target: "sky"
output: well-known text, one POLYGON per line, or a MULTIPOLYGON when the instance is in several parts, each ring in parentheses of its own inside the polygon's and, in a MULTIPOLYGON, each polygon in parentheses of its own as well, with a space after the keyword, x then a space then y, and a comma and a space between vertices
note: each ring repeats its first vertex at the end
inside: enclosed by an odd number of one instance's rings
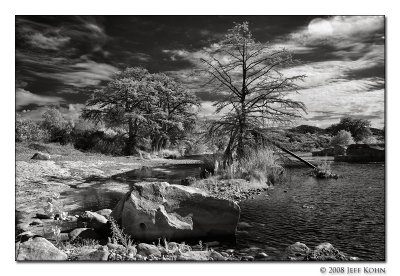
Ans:
POLYGON ((344 115, 371 120, 372 126, 380 128, 384 127, 385 75, 385 19, 381 16, 16 16, 16 111, 21 112, 25 118, 37 120, 48 106, 56 106, 67 117, 73 119, 77 117, 94 90, 105 86, 114 73, 127 67, 143 66, 153 73, 163 72, 179 81, 191 92, 199 97, 201 104, 199 116, 209 118, 216 116, 213 102, 220 96, 202 85, 206 80, 193 74, 193 70, 199 67, 201 58, 215 47, 235 22, 248 21, 255 40, 277 49, 282 48, 290 50, 298 61, 295 66, 280 70, 285 75, 305 74, 306 78, 300 84, 300 89, 292 98, 304 102, 308 113, 294 123, 325 127, 338 122, 344 115))

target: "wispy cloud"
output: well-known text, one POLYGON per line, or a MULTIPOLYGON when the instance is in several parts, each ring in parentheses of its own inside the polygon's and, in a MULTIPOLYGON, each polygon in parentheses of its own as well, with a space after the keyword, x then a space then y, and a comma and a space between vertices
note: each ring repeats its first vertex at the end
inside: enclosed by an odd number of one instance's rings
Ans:
POLYGON ((99 85, 101 81, 110 80, 112 75, 119 70, 115 67, 109 64, 97 63, 90 60, 85 62, 80 62, 66 67, 64 72, 54 73, 45 75, 41 73, 37 73, 37 75, 44 76, 55 79, 69 85, 76 87, 81 87, 94 86, 99 85))
POLYGON ((52 96, 43 96, 32 93, 22 88, 17 88, 16 91, 16 106, 17 110, 18 108, 32 104, 43 106, 51 104, 58 104, 64 100, 60 97, 52 96))

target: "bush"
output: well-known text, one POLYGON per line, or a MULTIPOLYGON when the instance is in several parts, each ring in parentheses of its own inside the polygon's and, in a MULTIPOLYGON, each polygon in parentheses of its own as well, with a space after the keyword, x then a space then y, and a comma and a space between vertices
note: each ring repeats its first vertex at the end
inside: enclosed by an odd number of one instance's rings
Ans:
POLYGON ((109 135, 111 134, 106 132, 100 131, 96 131, 88 130, 76 136, 74 140, 74 146, 75 148, 83 151, 96 152, 113 155, 123 155, 126 142, 127 138, 122 135, 109 135))
POLYGON ((367 137, 362 140, 361 143, 366 144, 376 144, 380 142, 373 136, 369 136, 371 137, 367 137))
POLYGON ((16 122, 16 137, 15 137, 17 142, 31 141, 36 142, 47 142, 49 139, 49 134, 47 130, 42 128, 39 124, 33 121, 29 120, 25 120, 21 118, 17 115, 16 122))
POLYGON ((347 146, 355 143, 351 134, 349 131, 341 130, 340 130, 337 135, 335 135, 332 139, 330 143, 330 146, 335 146, 339 145, 343 146, 347 146))
POLYGON ((63 116, 60 111, 54 108, 50 108, 45 111, 42 116, 43 119, 42 124, 43 128, 49 132, 50 136, 50 142, 58 142, 64 145, 72 140, 71 133, 73 129, 73 123, 66 120, 63 116))

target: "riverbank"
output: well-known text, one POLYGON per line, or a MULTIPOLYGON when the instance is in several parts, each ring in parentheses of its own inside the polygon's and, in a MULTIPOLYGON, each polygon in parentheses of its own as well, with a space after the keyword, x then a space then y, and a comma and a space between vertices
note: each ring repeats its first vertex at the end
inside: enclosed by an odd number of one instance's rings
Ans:
MULTIPOLYGON (((57 249, 62 251, 67 256, 67 260, 83 260, 90 257, 96 258, 107 255, 107 260, 135 260, 139 261, 150 260, 178 260, 178 254, 169 255, 168 250, 160 257, 146 256, 142 255, 134 258, 130 255, 125 256, 120 254, 110 247, 108 239, 104 239, 100 243, 88 244, 88 241, 70 242, 68 234, 79 228, 75 221, 87 210, 93 212, 99 209, 83 209, 85 205, 79 206, 79 212, 73 212, 86 198, 77 201, 77 197, 70 195, 92 194, 98 191, 111 190, 118 192, 115 197, 119 200, 129 189, 127 173, 145 167, 159 169, 166 166, 168 171, 172 165, 199 164, 199 160, 184 159, 180 160, 162 159, 145 160, 138 157, 115 157, 94 155, 79 153, 59 154, 46 161, 31 160, 32 152, 20 154, 17 151, 16 171, 16 194, 17 208, 16 235, 29 231, 34 235, 25 234, 24 242, 32 241, 37 235, 56 245, 53 227, 55 223, 54 219, 36 216, 43 214, 47 198, 55 193, 63 194, 59 199, 61 205, 65 207, 65 212, 71 212, 70 219, 61 226, 60 233, 63 238, 63 244, 57 249)), ((217 252, 226 260, 232 261, 257 260, 291 260, 284 254, 278 258, 275 252, 283 249, 251 245, 238 247, 216 241, 207 242, 190 245, 190 250, 202 253, 189 253, 196 260, 214 260, 210 252, 217 252)), ((273 191, 273 187, 257 181, 249 181, 234 179, 225 180, 214 177, 196 181, 193 186, 207 191, 213 196, 233 200, 237 202, 252 202, 255 197, 269 197, 269 193, 273 191)), ((244 222, 240 222, 238 226, 238 237, 242 240, 244 222)), ((99 202, 108 200, 99 192, 98 197, 99 202)), ((19 250, 21 247, 21 238, 19 235, 16 240, 19 250)), ((107 203, 112 209, 116 204, 107 203)), ((160 246, 167 248, 161 240, 160 246)), ((82 231, 87 234, 92 231, 82 231)), ((45 243, 42 239, 37 242, 45 243)))

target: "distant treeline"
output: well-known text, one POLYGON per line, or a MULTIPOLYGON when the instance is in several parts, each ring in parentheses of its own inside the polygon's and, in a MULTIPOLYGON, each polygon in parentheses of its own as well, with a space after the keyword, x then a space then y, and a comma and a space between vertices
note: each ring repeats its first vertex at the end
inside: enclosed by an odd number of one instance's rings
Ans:
MULTIPOLYGON (((43 114, 41 120, 35 121, 24 119, 17 112, 16 127, 16 142, 33 142, 71 144, 78 150, 115 155, 124 155, 127 137, 126 130, 121 127, 106 127, 103 123, 96 124, 85 119, 67 120, 60 111, 55 108, 49 108, 43 114)), ((268 130, 270 139, 279 144, 293 151, 311 151, 315 149, 329 147, 333 139, 341 130, 349 133, 354 142, 365 143, 383 142, 385 133, 383 129, 370 128, 368 120, 360 123, 359 119, 343 118, 340 122, 325 129, 307 125, 302 125, 288 129, 273 128, 268 130)), ((196 124, 172 143, 167 143, 163 148, 178 150, 182 154, 197 154, 207 152, 215 152, 222 151, 226 147, 227 137, 217 137, 209 136, 207 131, 210 121, 198 119, 196 124)), ((148 152, 153 151, 151 140, 143 137, 137 139, 137 149, 148 152)))

